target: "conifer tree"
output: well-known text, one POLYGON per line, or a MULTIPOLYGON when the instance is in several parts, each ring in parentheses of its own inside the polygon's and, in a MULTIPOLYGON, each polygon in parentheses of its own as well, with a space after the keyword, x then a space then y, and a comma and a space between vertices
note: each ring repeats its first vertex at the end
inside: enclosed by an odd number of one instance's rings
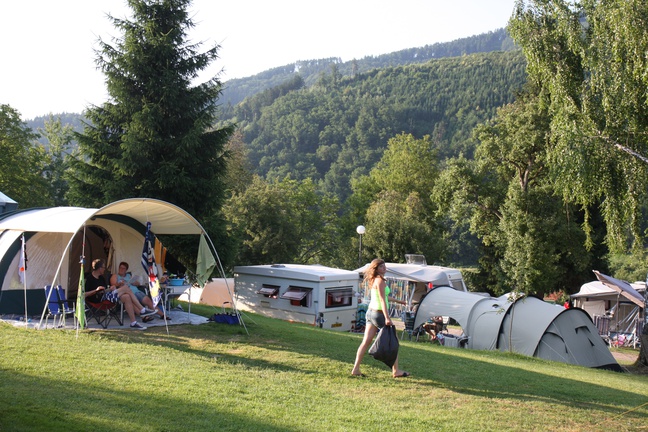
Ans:
POLYGON ((193 44, 188 41, 188 32, 194 25, 187 12, 191 0, 127 0, 133 15, 128 19, 119 19, 109 15, 114 27, 124 33, 110 43, 100 40, 97 52, 97 64, 105 76, 109 99, 100 106, 92 106, 84 113, 87 120, 83 133, 77 135, 80 153, 71 163, 69 201, 75 205, 100 206, 116 200, 132 197, 151 197, 174 203, 201 220, 217 221, 224 194, 223 182, 226 164, 224 146, 234 129, 230 125, 215 130, 218 98, 221 92, 221 82, 217 76, 201 84, 195 84, 198 74, 216 60, 219 45, 200 53, 200 43, 193 44))

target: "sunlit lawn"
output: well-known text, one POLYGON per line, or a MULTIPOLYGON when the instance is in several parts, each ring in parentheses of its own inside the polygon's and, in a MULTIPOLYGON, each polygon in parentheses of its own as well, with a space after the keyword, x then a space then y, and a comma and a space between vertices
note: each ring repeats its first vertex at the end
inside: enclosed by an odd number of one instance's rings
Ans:
MULTIPOLYGON (((545 361, 511 354, 446 348, 425 342, 402 342, 399 362, 413 377, 392 380, 389 369, 367 356, 362 368, 367 378, 353 378, 348 376, 361 335, 329 331, 248 314, 246 321, 250 336, 241 327, 213 323, 197 326, 171 326, 169 336, 162 327, 140 332, 128 330, 83 332, 77 337, 73 330, 27 330, 0 323, 0 431, 48 430, 59 431, 194 431, 226 430, 293 431, 475 430, 570 430, 605 431, 645 430, 648 423, 648 375, 610 372, 545 361)), ((207 316, 213 312, 212 308, 191 307, 207 316)))

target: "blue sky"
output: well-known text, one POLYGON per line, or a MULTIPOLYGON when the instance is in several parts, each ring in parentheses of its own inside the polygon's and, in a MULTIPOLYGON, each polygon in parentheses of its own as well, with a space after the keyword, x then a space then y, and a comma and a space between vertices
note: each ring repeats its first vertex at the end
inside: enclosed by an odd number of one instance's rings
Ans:
MULTIPOLYGON (((199 78, 204 80, 220 72, 221 80, 250 76, 265 70, 300 60, 339 57, 344 61, 470 36, 506 26, 516 0, 329 0, 322 2, 287 0, 232 0, 227 2, 212 0, 194 0, 190 10, 196 26, 189 35, 191 42, 204 42, 204 48, 220 43, 220 59, 199 78)), ((22 0, 13 2, 3 1, 0 10, 0 50, 3 66, 0 70, 0 103, 8 104, 20 112, 23 120, 50 113, 69 112, 81 113, 89 104, 102 104, 107 98, 103 75, 95 69, 95 51, 99 37, 106 41, 119 36, 106 17, 107 13, 119 18, 127 18, 129 11, 125 0, 22 0)))

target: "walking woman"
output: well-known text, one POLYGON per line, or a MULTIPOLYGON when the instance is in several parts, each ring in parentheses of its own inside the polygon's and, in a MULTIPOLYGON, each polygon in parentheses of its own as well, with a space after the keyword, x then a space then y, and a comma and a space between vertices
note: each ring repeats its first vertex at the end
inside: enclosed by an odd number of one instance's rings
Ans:
MULTIPOLYGON (((393 325, 389 315, 389 301, 404 304, 406 303, 389 296, 391 290, 387 285, 384 276, 387 270, 384 260, 380 259, 374 259, 365 272, 364 279, 371 289, 371 299, 366 316, 367 322, 363 339, 357 351, 355 362, 351 374, 355 376, 364 376, 360 371, 360 365, 364 356, 371 345, 375 336, 382 327, 393 325)), ((392 376, 396 378, 409 376, 409 373, 398 369, 398 357, 392 368, 392 376)))

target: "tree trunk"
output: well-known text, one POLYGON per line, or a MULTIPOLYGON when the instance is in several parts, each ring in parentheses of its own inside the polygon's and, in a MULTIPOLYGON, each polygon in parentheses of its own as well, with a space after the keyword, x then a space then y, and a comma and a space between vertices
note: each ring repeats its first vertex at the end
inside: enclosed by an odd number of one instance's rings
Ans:
POLYGON ((640 353, 635 366, 639 367, 641 366, 648 367, 648 325, 644 325, 642 333, 640 336, 640 341, 641 345, 640 349, 640 353))

